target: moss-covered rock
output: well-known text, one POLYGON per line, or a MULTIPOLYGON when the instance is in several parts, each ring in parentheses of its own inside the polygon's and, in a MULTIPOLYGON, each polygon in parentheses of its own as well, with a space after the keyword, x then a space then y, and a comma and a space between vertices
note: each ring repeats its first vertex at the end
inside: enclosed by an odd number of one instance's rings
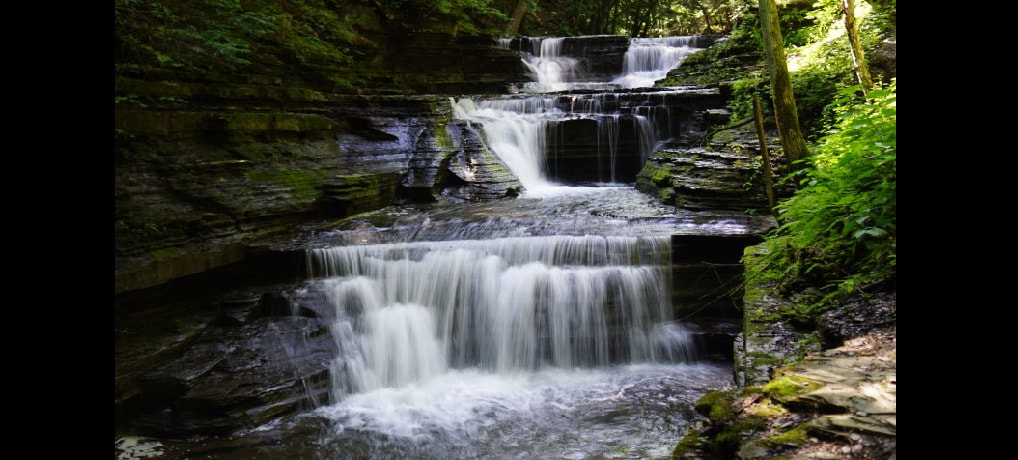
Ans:
POLYGON ((776 459, 844 458, 848 453, 854 458, 888 458, 896 451, 896 389, 895 340, 893 332, 884 331, 871 333, 847 342, 841 347, 808 356, 776 370, 775 377, 760 387, 748 387, 709 393, 696 402, 695 410, 707 419, 687 433, 674 449, 672 458, 751 459, 776 459))
POLYGON ((774 290, 776 280, 773 273, 767 271, 762 261, 767 251, 763 244, 746 247, 743 259, 745 268, 743 332, 735 341, 735 368, 736 382, 741 385, 762 385, 769 381, 777 368, 802 358, 807 354, 821 351, 819 336, 808 324, 798 320, 798 316, 792 314, 800 309, 794 302, 777 296, 774 290))
POLYGON ((762 387, 762 391, 770 397, 782 403, 786 403, 800 394, 820 388, 820 384, 811 380, 793 375, 781 375, 776 377, 762 387))

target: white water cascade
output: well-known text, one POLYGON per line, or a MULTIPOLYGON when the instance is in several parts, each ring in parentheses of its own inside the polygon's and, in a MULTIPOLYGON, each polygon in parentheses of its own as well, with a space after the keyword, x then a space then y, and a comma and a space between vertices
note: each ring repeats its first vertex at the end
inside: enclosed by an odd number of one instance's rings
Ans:
POLYGON ((635 88, 652 87, 657 81, 666 77, 669 71, 679 66, 684 59, 690 55, 702 49, 694 47, 696 37, 661 37, 657 38, 633 38, 624 57, 623 72, 612 81, 624 88, 635 88))
POLYGON ((482 125, 487 146, 504 162, 531 194, 539 194, 556 186, 548 179, 543 167, 549 130, 564 114, 556 105, 554 98, 530 98, 522 100, 484 100, 476 103, 470 99, 465 98, 458 101, 452 100, 454 118, 467 120, 482 125))
POLYGON ((561 91, 572 89, 575 85, 579 60, 574 57, 560 55, 564 37, 535 37, 530 39, 532 48, 537 52, 529 55, 522 60, 534 81, 524 85, 525 91, 536 93, 561 91))
POLYGON ((667 286, 669 237, 552 236, 487 240, 348 246, 312 250, 309 254, 309 272, 326 277, 326 290, 336 310, 335 336, 343 353, 336 361, 334 389, 337 401, 349 394, 427 381, 452 368, 477 368, 500 374, 534 371, 543 368, 600 367, 615 363, 656 362, 682 362, 691 358, 690 344, 672 318, 667 286))
MULTIPOLYGON (((530 39, 534 53, 522 57, 535 82, 524 88, 531 94, 481 99, 450 99, 453 117, 478 130, 482 141, 520 181, 525 190, 514 202, 548 213, 548 224, 571 221, 577 224, 534 235, 521 228, 463 235, 451 228, 455 240, 425 241, 410 236, 391 244, 363 244, 307 249, 307 270, 335 310, 331 332, 339 351, 332 363, 332 403, 316 411, 333 422, 335 431, 328 442, 342 449, 366 449, 355 457, 473 458, 520 457, 586 458, 608 455, 601 440, 618 436, 598 431, 622 428, 626 446, 646 458, 668 457, 671 448, 647 433, 663 433, 660 421, 649 427, 638 409, 648 401, 666 399, 675 404, 687 404, 676 397, 687 384, 695 389, 726 371, 697 365, 693 335, 673 318, 670 233, 624 219, 598 220, 594 235, 587 232, 590 219, 611 208, 609 204, 568 204, 571 199, 620 204, 633 187, 617 182, 616 166, 624 160, 641 162, 671 131, 671 112, 660 93, 601 93, 653 82, 650 67, 679 65, 674 53, 648 64, 655 45, 635 40, 616 81, 585 83, 579 58, 561 55, 563 38, 530 39), (583 147, 593 149, 599 175, 580 188, 552 180, 559 160, 575 154, 578 128, 591 132, 583 147), (563 438, 563 423, 587 427, 576 431, 581 438, 563 438)), ((503 217, 524 214, 508 206, 486 215, 503 217)), ((466 225, 493 225, 491 219, 466 225)))
MULTIPOLYGON (((618 184, 617 169, 623 117, 638 145, 638 164, 642 164, 660 143, 673 135, 670 109, 658 102, 641 101, 628 94, 623 101, 619 93, 603 93, 607 89, 651 87, 691 54, 701 49, 694 47, 696 37, 633 38, 624 56, 623 67, 613 80, 602 82, 589 82, 582 76, 581 59, 561 54, 565 37, 538 37, 528 39, 531 52, 521 52, 521 59, 534 81, 523 86, 526 93, 556 93, 564 91, 589 91, 582 94, 536 94, 523 98, 503 98, 480 100, 465 98, 451 100, 454 118, 482 126, 485 143, 519 179, 530 197, 564 192, 559 183, 549 179, 548 173, 556 171, 555 158, 566 141, 560 140, 563 124, 583 119, 593 120, 597 127, 592 137, 596 142, 597 176, 593 182, 618 184)), ((507 49, 513 41, 501 38, 497 43, 507 49)))
MULTIPOLYGON (((590 82, 583 78, 583 61, 577 57, 561 54, 565 37, 528 37, 529 47, 534 52, 523 52, 521 58, 529 76, 534 80, 523 85, 522 90, 529 93, 542 93, 584 89, 597 90, 616 88, 643 88, 652 87, 658 81, 666 77, 669 71, 679 66, 685 58, 703 49, 696 46, 697 37, 690 36, 672 37, 631 38, 629 47, 624 56, 622 68, 614 79, 606 82, 590 82)), ((506 37, 498 40, 497 44, 504 48, 509 48, 512 41, 506 37)))

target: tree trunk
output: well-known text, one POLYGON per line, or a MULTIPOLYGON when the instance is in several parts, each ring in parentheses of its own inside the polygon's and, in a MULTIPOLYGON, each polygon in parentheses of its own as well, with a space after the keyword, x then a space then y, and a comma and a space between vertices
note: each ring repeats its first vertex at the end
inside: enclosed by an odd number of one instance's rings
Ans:
POLYGON ((701 7, 702 15, 703 13, 706 29, 705 34, 713 34, 713 28, 711 24, 710 12, 708 7, 704 3, 701 7))
POLYGON ((517 0, 514 7, 511 18, 511 21, 507 27, 504 35, 510 37, 517 35, 520 26, 523 18, 527 10, 527 0, 517 0))
POLYGON ((870 91, 873 85, 864 56, 855 22, 854 11, 855 7, 854 0, 842 0, 841 4, 845 17, 845 24, 847 33, 851 47, 855 72, 857 79, 863 88, 864 92, 870 91))
POLYGON ((796 162, 808 155, 804 138, 801 131, 798 119, 797 109, 788 71, 778 19, 777 8, 774 0, 759 0, 759 11, 762 33, 770 77, 772 98, 777 126, 783 151, 790 164, 797 169, 796 162))
POLYGON ((759 99, 754 94, 753 98, 754 114, 755 124, 762 157, 762 164, 769 207, 769 213, 777 217, 775 208, 776 200, 773 185, 772 172, 769 153, 767 146, 766 137, 759 99))

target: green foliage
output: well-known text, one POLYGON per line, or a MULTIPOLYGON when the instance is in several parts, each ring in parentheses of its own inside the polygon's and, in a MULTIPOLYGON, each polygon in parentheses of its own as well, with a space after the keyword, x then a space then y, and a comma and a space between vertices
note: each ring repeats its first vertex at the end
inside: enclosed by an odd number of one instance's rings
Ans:
POLYGON ((870 92, 862 103, 856 100, 857 85, 841 91, 837 109, 838 121, 831 133, 819 140, 814 157, 810 158, 802 171, 794 176, 802 187, 794 196, 778 204, 780 227, 766 238, 769 254, 766 258, 768 268, 779 280, 779 289, 785 292, 813 289, 816 293, 810 301, 809 314, 819 314, 835 299, 848 294, 866 293, 882 282, 893 284, 896 272, 896 81, 887 87, 870 92))
POLYGON ((829 128, 833 121, 833 108, 831 104, 835 98, 839 87, 844 87, 852 82, 845 79, 851 78, 851 72, 825 71, 810 67, 791 74, 791 78, 800 122, 800 128, 807 139, 813 141, 824 133, 829 128))
POLYGON ((159 66, 181 68, 186 67, 190 70, 210 70, 233 71, 250 64, 249 58, 254 41, 266 37, 275 32, 275 4, 267 1, 242 3, 237 0, 186 0, 175 2, 163 2, 152 0, 118 0, 115 4, 115 35, 119 61, 132 61, 159 66))
POLYGON ((509 18, 504 12, 492 5, 493 0, 383 0, 375 2, 376 6, 389 22, 397 25, 404 30, 420 32, 435 31, 460 31, 472 34, 482 34, 497 35, 509 18))
POLYGON ((468 33, 475 34, 483 33, 494 34, 499 32, 503 23, 509 19, 506 14, 491 6, 492 0, 447 0, 435 2, 439 11, 454 18, 458 28, 468 33))
POLYGON ((810 14, 812 10, 808 5, 800 4, 793 4, 778 8, 779 26, 782 32, 782 42, 785 47, 794 47, 801 46, 812 40, 811 28, 814 24, 814 17, 810 14))
MULTIPOLYGON (((844 34, 843 16, 837 0, 819 0, 812 9, 784 8, 779 10, 782 16, 782 30, 789 62, 790 75, 799 116, 800 128, 807 139, 815 141, 829 129, 834 120, 833 103, 837 96, 838 89, 855 83, 850 45, 844 34)), ((743 77, 734 83, 729 104, 736 122, 752 115, 752 96, 760 97, 764 119, 773 119, 769 81, 764 74, 751 74, 743 77)), ((861 39, 864 49, 872 50, 880 42, 880 35, 887 25, 886 16, 869 14, 858 18, 861 39)), ((749 44, 761 44, 758 21, 754 15, 748 14, 739 21, 752 21, 752 27, 737 27, 729 40, 715 47, 728 43, 743 43, 742 49, 749 50, 749 44)), ((708 54, 713 48, 693 55, 684 62, 683 66, 696 65, 697 61, 718 58, 708 54)))
POLYGON ((529 13, 521 30, 529 35, 573 36, 577 35, 616 34, 643 37, 674 35, 715 34, 731 32, 738 17, 754 2, 747 0, 675 0, 662 2, 657 0, 535 0, 528 8, 529 13))
POLYGON ((313 2, 281 3, 279 12, 268 17, 275 29, 275 39, 284 45, 286 52, 300 63, 306 65, 319 65, 323 63, 331 63, 337 65, 351 65, 355 56, 363 53, 357 51, 355 44, 362 40, 353 31, 353 18, 347 15, 341 15, 335 10, 313 2))
POLYGON ((754 112, 752 100, 756 96, 760 101, 762 116, 766 119, 773 118, 773 107, 771 103, 770 87, 769 82, 765 75, 754 75, 736 81, 732 86, 732 92, 729 101, 729 105, 733 114, 732 118, 733 122, 754 116, 754 112))

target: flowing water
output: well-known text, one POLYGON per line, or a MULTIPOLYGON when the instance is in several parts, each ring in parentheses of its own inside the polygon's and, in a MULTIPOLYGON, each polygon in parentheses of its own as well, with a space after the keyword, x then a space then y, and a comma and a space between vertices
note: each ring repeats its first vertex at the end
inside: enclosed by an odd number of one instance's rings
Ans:
MULTIPOLYGON (((332 310, 331 333, 340 352, 331 369, 331 404, 220 441, 191 445, 141 445, 134 450, 197 458, 667 458, 694 416, 691 405, 705 392, 730 386, 731 364, 700 361, 690 333, 674 318, 670 292, 670 236, 691 229, 711 234, 739 230, 739 218, 703 220, 695 215, 683 215, 615 179, 615 143, 618 138, 619 96, 593 90, 648 87, 693 51, 688 37, 633 40, 617 78, 605 83, 582 82, 573 57, 559 55, 560 38, 533 39, 538 53, 522 55, 535 80, 522 94, 484 100, 452 99, 454 117, 482 130, 487 147, 519 178, 525 189, 520 198, 490 202, 442 203, 383 210, 318 235, 307 251, 308 289, 322 291, 332 310), (580 117, 596 118, 607 174, 584 184, 565 185, 551 178, 546 159, 554 144, 555 123, 580 117), (545 92, 569 90, 565 106, 562 95, 545 92)), ((642 158, 670 136, 652 106, 635 104, 629 110, 642 158)))

